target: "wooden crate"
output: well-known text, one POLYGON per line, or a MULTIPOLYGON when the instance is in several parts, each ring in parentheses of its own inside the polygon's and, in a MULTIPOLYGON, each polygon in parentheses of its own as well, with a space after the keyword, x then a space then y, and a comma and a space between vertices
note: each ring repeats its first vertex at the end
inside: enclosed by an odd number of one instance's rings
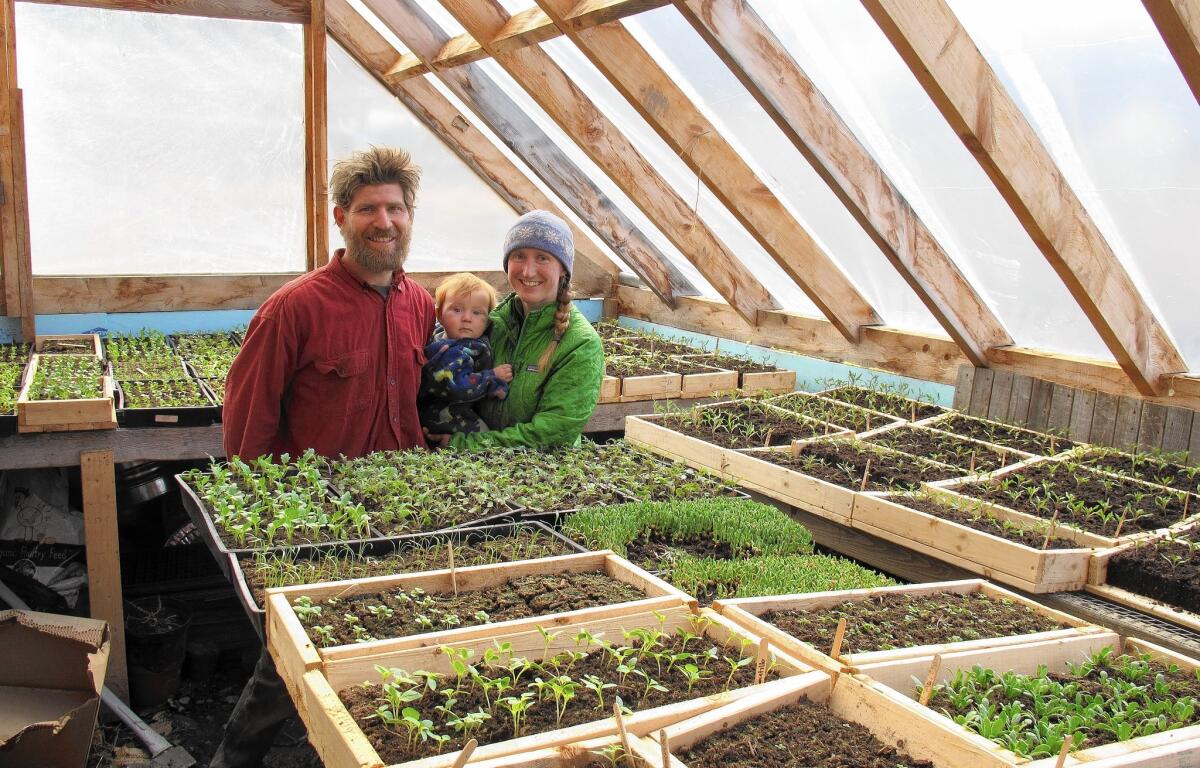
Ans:
POLYGON ((625 421, 625 438, 627 442, 672 460, 684 463, 694 468, 708 470, 726 479, 732 479, 724 470, 728 449, 669 429, 661 425, 664 416, 660 414, 648 415, 629 415, 625 421))
MULTIPOLYGON (((857 495, 850 522, 851 527, 944 561, 991 579, 1035 593, 1081 590, 1087 581, 1088 566, 1093 550, 1084 543, 1073 549, 1041 550, 923 512, 902 505, 903 495, 893 497, 883 494, 866 493, 857 495)), ((1075 529, 1059 528, 1069 534, 1072 539, 1075 529)), ((1009 515, 1000 519, 1012 519, 1017 513, 997 513, 1009 515)))
POLYGON ((87 356, 93 356, 99 359, 103 359, 103 348, 101 340, 98 334, 59 334, 55 335, 37 335, 31 352, 42 353, 45 347, 50 346, 50 342, 64 342, 78 345, 78 351, 65 352, 67 351, 55 352, 53 354, 75 354, 87 356))
MULTIPOLYGON (((835 684, 827 674, 815 672, 787 679, 785 685, 744 698, 664 728, 667 741, 672 751, 687 749, 713 734, 805 699, 824 705, 835 715, 868 728, 881 742, 900 748, 914 758, 931 761, 936 768, 998 768, 1004 764, 996 762, 991 752, 955 730, 925 723, 916 732, 895 727, 889 714, 891 709, 906 706, 889 700, 864 683, 848 676, 839 677, 835 684)), ((687 764, 672 754, 667 765, 662 762, 661 747, 656 732, 638 750, 651 768, 687 768, 687 764)))
MULTIPOLYGON (((762 456, 771 453, 793 453, 798 446, 729 451, 726 462, 726 473, 741 486, 827 519, 849 525, 857 491, 840 486, 767 461, 762 456)), ((832 434, 829 439, 849 439, 851 435, 845 432, 832 434)))
MULTIPOLYGON (((981 665, 1000 671, 1012 671, 1022 674, 1034 674, 1039 665, 1046 665, 1051 672, 1064 669, 1068 662, 1078 663, 1084 657, 1107 647, 1113 648, 1115 653, 1148 653, 1157 661, 1176 665, 1186 670, 1194 670, 1200 662, 1174 653, 1145 641, 1120 637, 1113 632, 1103 631, 1094 633, 995 648, 943 654, 936 682, 945 683, 958 671, 981 665)), ((1099 746, 1070 753, 1066 766, 1107 766, 1111 768, 1135 766, 1200 766, 1200 724, 1162 733, 1099 746)), ((948 717, 913 702, 916 687, 912 679, 923 680, 932 664, 932 655, 862 666, 858 678, 895 703, 908 706, 893 711, 891 717, 897 728, 913 732, 932 723, 944 728, 959 728, 948 717)), ((1053 768, 1056 758, 1033 760, 1021 758, 983 738, 960 729, 971 740, 991 750, 997 765, 1030 768, 1053 768)))
POLYGON ((941 653, 1005 647, 1034 641, 1073 637, 1102 631, 1100 628, 979 579, 780 596, 725 599, 714 601, 713 608, 732 621, 758 635, 765 637, 790 655, 823 670, 857 672, 865 665, 878 664, 941 653), (1056 621, 1068 624, 1072 628, 1018 636, 1008 636, 869 652, 844 653, 836 660, 828 654, 831 649, 814 647, 793 637, 760 617, 769 612, 778 610, 799 611, 819 611, 846 601, 866 600, 881 595, 894 594, 925 595, 940 592, 967 594, 978 592, 993 598, 1010 600, 1056 621))
MULTIPOLYGON (((312 666, 299 668, 283 663, 277 652, 282 643, 272 640, 272 632, 281 630, 274 626, 268 628, 268 648, 307 728, 311 742, 327 768, 375 768, 384 764, 337 696, 337 691, 379 677, 374 666, 444 673, 452 671, 442 646, 399 650, 365 657, 326 661, 307 659, 312 666)), ((780 679, 718 694, 636 712, 624 718, 629 734, 640 737, 671 724, 741 698, 781 686, 788 677, 813 671, 809 666, 772 647, 769 651, 780 679)), ((574 638, 580 628, 614 637, 633 628, 660 628, 668 632, 690 626, 695 614, 690 606, 681 605, 663 610, 598 618, 565 625, 549 646, 550 652, 579 649, 574 638)), ((612 736, 618 731, 612 717, 587 723, 482 746, 475 751, 472 763, 520 754, 612 736)), ((472 648, 477 659, 497 642, 510 644, 513 655, 539 655, 547 647, 540 632, 527 626, 517 632, 501 632, 454 644, 456 648, 472 648)), ((751 654, 761 639, 706 608, 699 613, 711 621, 703 630, 706 637, 718 643, 730 643, 736 635, 748 639, 751 654)), ((448 753, 402 764, 404 768, 445 768, 451 766, 459 753, 448 753)))
POLYGON ((312 658, 302 651, 311 646, 322 661, 356 659, 407 649, 462 643, 476 638, 540 626, 551 627, 597 618, 634 614, 680 606, 697 607, 694 598, 608 550, 514 562, 474 566, 455 570, 459 592, 483 590, 521 576, 561 573, 603 572, 613 578, 636 587, 645 594, 645 598, 627 603, 587 608, 541 616, 428 632, 404 637, 316 649, 292 608, 292 601, 304 595, 315 601, 402 588, 408 590, 419 587, 432 594, 450 593, 454 587, 449 569, 270 589, 266 593, 266 623, 269 641, 278 642, 277 656, 296 671, 312 658))
POLYGON ((796 371, 790 370, 779 370, 764 372, 745 372, 740 374, 740 386, 743 393, 750 394, 765 392, 770 393, 786 393, 794 391, 796 387, 796 371))
POLYGON ((110 375, 102 375, 103 397, 97 398, 62 400, 29 400, 29 391, 32 386, 40 355, 34 354, 31 359, 17 403, 17 432, 25 433, 113 429, 117 427, 116 411, 113 395, 113 381, 110 375))
POLYGON ((621 378, 605 375, 602 380, 602 383, 598 403, 611 403, 620 401, 621 393, 621 386, 622 382, 621 378))
POLYGON ((804 400, 813 400, 831 404, 854 411, 862 412, 869 422, 866 429, 858 434, 869 433, 884 427, 900 426, 906 423, 904 420, 886 413, 875 411, 807 392, 793 392, 789 392, 770 398, 769 402, 775 403, 786 410, 786 406, 781 404, 785 400, 795 397, 804 400))

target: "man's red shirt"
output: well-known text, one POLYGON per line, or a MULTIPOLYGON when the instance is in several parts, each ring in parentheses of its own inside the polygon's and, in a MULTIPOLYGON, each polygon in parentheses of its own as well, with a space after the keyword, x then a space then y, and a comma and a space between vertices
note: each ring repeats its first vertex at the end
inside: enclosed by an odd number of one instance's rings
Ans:
POLYGON ((339 249, 326 266, 297 278, 275 292, 256 312, 227 378, 224 407, 224 446, 227 454, 248 458, 286 452, 293 456, 312 446, 320 455, 356 457, 378 450, 403 449, 425 445, 416 407, 424 347, 434 327, 434 307, 429 292, 397 270, 386 300, 375 290, 352 275, 343 264, 344 249, 339 249))

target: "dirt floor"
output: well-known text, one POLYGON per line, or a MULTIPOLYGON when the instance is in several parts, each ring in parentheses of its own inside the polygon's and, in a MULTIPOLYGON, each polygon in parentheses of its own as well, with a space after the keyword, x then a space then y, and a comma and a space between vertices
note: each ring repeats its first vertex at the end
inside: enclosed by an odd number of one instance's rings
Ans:
MULTIPOLYGON (((223 654, 215 672, 205 680, 184 680, 177 694, 156 710, 139 713, 146 722, 174 745, 181 746, 195 759, 198 768, 207 767, 221 739, 224 723, 235 704, 257 658, 257 648, 246 661, 234 653, 223 654)), ((103 722, 96 729, 87 768, 121 768, 152 765, 148 754, 126 726, 115 720, 103 722)), ((269 768, 317 768, 323 764, 308 744, 301 723, 293 722, 286 725, 263 764, 269 768)))

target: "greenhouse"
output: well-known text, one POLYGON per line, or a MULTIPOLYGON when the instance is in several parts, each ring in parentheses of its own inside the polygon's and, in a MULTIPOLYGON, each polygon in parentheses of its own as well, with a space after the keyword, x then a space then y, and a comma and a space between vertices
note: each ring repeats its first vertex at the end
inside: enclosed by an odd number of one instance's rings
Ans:
POLYGON ((5 4, 0 83, 0 667, 0 766, 280 768, 913 768, 1182 768, 1200 761, 1200 255, 1200 4, 1191 0, 26 0, 5 4))

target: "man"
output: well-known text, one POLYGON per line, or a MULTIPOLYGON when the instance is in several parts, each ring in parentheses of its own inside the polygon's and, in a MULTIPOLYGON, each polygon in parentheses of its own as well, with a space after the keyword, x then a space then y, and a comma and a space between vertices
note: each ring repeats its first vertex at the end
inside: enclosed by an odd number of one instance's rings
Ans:
MULTIPOLYGON (((310 447, 322 455, 356 457, 378 450, 406 449, 425 445, 416 406, 425 343, 431 335, 435 317, 431 296, 402 272, 411 239, 412 214, 420 173, 404 150, 373 147, 337 164, 330 181, 334 217, 345 242, 326 266, 293 280, 267 299, 255 314, 227 378, 224 411, 224 446, 228 456, 295 455, 310 447)), ((210 768, 236 768, 259 765, 282 725, 294 710, 265 649, 226 726, 225 735, 210 768)))

